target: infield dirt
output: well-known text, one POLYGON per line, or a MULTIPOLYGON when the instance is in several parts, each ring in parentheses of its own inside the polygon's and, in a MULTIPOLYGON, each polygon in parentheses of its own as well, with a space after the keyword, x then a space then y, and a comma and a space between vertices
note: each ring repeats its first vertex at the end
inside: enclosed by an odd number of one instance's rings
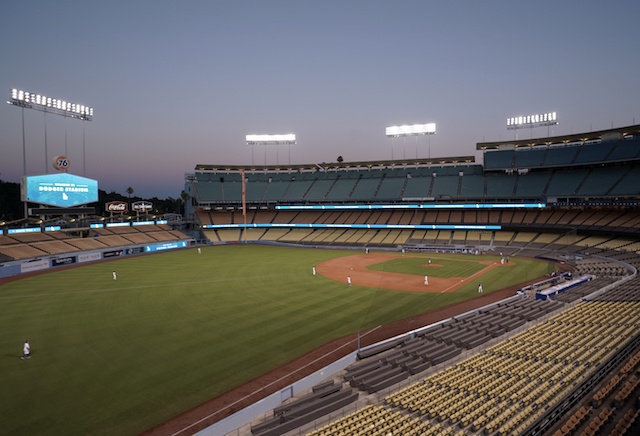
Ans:
MULTIPOLYGON (((351 277, 352 285, 401 291, 424 292, 453 292, 463 286, 497 267, 508 267, 514 264, 502 265, 494 260, 472 259, 469 260, 486 266, 482 270, 468 277, 451 277, 445 278, 432 276, 428 276, 428 285, 424 285, 424 276, 372 270, 366 267, 402 257, 404 255, 392 253, 370 253, 330 259, 316 266, 318 273, 328 278, 346 283, 347 277, 351 277)), ((428 264, 426 258, 424 266, 427 273, 430 268, 442 268, 444 264, 436 262, 446 262, 446 259, 437 259, 434 263, 428 264)))

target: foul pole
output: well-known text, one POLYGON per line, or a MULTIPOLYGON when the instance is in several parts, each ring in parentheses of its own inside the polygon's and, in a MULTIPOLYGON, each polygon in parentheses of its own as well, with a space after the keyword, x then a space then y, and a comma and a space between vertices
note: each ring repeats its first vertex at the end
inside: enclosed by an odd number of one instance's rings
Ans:
POLYGON ((245 172, 244 167, 242 170, 241 168, 242 188, 242 205, 243 225, 244 223, 243 230, 243 237, 245 244, 246 242, 246 228, 247 224, 246 215, 246 189, 245 172))

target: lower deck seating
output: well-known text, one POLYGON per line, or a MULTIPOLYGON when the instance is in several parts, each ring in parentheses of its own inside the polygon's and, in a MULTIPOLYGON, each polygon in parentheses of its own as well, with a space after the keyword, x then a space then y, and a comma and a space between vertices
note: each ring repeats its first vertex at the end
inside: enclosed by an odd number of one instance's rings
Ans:
POLYGON ((371 393, 385 389, 413 375, 438 365, 505 333, 523 325, 527 322, 552 312, 562 307, 561 303, 550 301, 539 301, 524 299, 518 301, 501 304, 494 307, 457 318, 421 332, 415 338, 409 339, 402 338, 382 343, 376 346, 362 350, 357 354, 360 360, 346 369, 344 378, 352 387, 371 393))
POLYGON ((59 232, 41 233, 34 233, 27 237, 23 235, 16 235, 12 236, 0 235, 0 262, 37 258, 52 255, 57 255, 82 251, 99 250, 110 247, 124 247, 128 246, 190 239, 190 237, 180 231, 174 230, 165 225, 146 225, 135 228, 131 227, 98 228, 91 230, 91 237, 73 237, 68 234, 59 232))
POLYGON ((358 393, 353 391, 349 388, 343 388, 342 385, 331 382, 315 386, 309 394, 300 398, 284 404, 273 410, 273 417, 251 427, 251 433, 255 436, 277 436, 299 427, 319 417, 341 408, 355 401, 358 397, 358 393))
MULTIPOLYGON (((418 419, 424 426, 419 434, 430 434, 435 425, 439 427, 437 434, 526 434, 543 419, 544 415, 581 384, 600 373, 605 363, 638 342, 637 338, 640 327, 640 279, 627 283, 624 292, 608 291, 593 301, 583 302, 469 358, 387 395, 380 406, 371 406, 310 433, 314 436, 334 434, 364 434, 372 421, 367 417, 373 407, 381 413, 397 414, 418 419), (637 299, 630 301, 624 300, 632 289, 637 299)), ((344 374, 345 381, 356 387, 369 377, 373 381, 393 378, 402 370, 425 361, 424 357, 452 350, 464 335, 472 336, 471 327, 500 335, 505 322, 511 319, 527 320, 551 314, 565 306, 561 302, 523 299, 500 304, 450 320, 413 338, 379 346, 347 369, 344 374)), ((558 424, 555 435, 576 434, 631 434, 628 429, 637 429, 638 408, 640 404, 640 353, 636 350, 621 367, 618 377, 596 403, 582 404, 566 422, 558 424), (622 414, 616 411, 631 404, 635 406, 622 414)), ((395 429, 365 434, 396 434, 395 429)), ((433 367, 427 364, 423 371, 433 367)))

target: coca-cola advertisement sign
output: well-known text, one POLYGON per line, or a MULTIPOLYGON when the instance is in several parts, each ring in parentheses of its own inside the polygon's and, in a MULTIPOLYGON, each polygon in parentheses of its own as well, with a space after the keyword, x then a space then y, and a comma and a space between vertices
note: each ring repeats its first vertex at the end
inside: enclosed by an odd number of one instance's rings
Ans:
POLYGON ((112 201, 105 204, 105 209, 107 212, 116 213, 123 213, 128 211, 128 205, 126 202, 120 201, 112 201))

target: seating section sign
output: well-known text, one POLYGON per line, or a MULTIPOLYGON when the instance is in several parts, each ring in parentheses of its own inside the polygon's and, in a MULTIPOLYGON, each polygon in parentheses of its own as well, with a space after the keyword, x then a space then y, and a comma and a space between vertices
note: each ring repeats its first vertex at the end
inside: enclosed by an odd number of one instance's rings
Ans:
POLYGON ((21 200, 46 205, 61 207, 70 207, 97 202, 98 200, 98 181, 66 173, 53 174, 23 177, 21 187, 21 200))

